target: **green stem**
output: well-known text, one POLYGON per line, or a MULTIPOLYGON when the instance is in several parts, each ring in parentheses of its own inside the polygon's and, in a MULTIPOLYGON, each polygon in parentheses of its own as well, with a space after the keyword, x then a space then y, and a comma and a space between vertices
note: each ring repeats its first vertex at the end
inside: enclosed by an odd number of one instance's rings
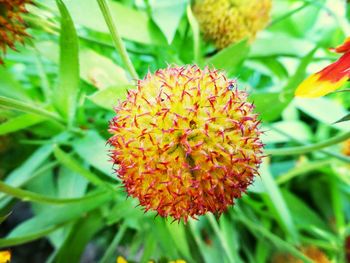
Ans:
POLYGON ((111 260, 113 257, 115 252, 118 245, 125 233, 127 229, 127 225, 126 224, 122 224, 118 232, 115 236, 111 243, 107 249, 107 250, 100 261, 100 263, 106 263, 111 262, 111 260))
POLYGON ((208 215, 207 213, 207 217, 216 234, 219 239, 224 250, 228 258, 228 261, 231 262, 236 262, 233 257, 229 246, 227 242, 219 228, 218 224, 213 215, 214 214, 209 213, 208 215))
POLYGON ((36 105, 31 105, 25 102, 1 96, 0 97, 0 107, 5 107, 24 112, 31 113, 42 116, 51 118, 52 119, 59 122, 60 123, 64 123, 63 119, 59 116, 53 113, 41 108, 36 105))
POLYGON ((267 26, 270 27, 284 20, 298 12, 302 10, 311 4, 312 3, 304 3, 303 5, 295 9, 290 11, 285 14, 281 15, 281 16, 276 18, 275 20, 271 21, 269 25, 267 26))
POLYGON ((76 203, 89 199, 93 199, 105 192, 104 191, 100 191, 93 194, 88 195, 84 197, 78 198, 58 198, 50 197, 32 192, 31 191, 23 190, 19 188, 13 187, 4 183, 0 180, 0 191, 6 194, 20 199, 24 201, 28 201, 46 204, 59 204, 76 203))
POLYGON ((111 34, 115 47, 119 53, 121 57, 131 76, 136 80, 139 78, 135 69, 133 65, 122 40, 120 36, 116 26, 113 20, 110 10, 106 1, 107 0, 97 0, 100 8, 105 20, 111 34))
POLYGON ((292 169, 286 173, 276 178, 277 185, 278 184, 283 184, 296 177, 300 175, 305 174, 308 172, 316 170, 322 168, 331 164, 332 163, 332 159, 327 159, 323 160, 317 161, 303 164, 292 169))
POLYGON ((268 149, 264 152, 269 155, 279 156, 288 155, 292 155, 305 154, 314 151, 322 149, 344 141, 348 139, 350 139, 350 132, 347 132, 340 135, 334 137, 325 141, 313 144, 301 146, 285 148, 281 149, 268 149))
POLYGON ((192 30, 193 36, 193 46, 194 58, 195 62, 200 63, 201 56, 200 53, 200 32, 198 23, 194 15, 193 14, 191 7, 191 5, 188 5, 187 8, 187 14, 190 25, 192 30))

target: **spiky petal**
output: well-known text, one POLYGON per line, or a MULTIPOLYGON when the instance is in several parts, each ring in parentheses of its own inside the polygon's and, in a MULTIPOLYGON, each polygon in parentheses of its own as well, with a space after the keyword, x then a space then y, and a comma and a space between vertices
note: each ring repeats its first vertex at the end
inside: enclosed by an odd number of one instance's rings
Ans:
POLYGON ((202 31, 207 39, 213 41, 216 47, 220 49, 224 48, 231 44, 246 38, 250 40, 254 39, 258 31, 262 30, 268 23, 272 4, 271 0, 196 0, 193 9, 195 15, 200 25, 202 31))
POLYGON ((25 38, 29 35, 25 32, 26 28, 22 15, 27 12, 25 5, 33 2, 30 0, 0 0, 0 64, 4 63, 3 62, 2 54, 4 55, 8 47, 16 51, 15 44, 18 42, 23 44, 25 38))
POLYGON ((116 108, 117 116, 110 122, 110 132, 113 136, 108 141, 113 147, 111 154, 114 163, 118 166, 116 170, 122 180, 129 195, 138 198, 145 210, 156 210, 160 216, 171 216, 176 220, 182 219, 186 222, 190 218, 210 212, 221 214, 228 206, 233 204, 235 198, 239 198, 252 182, 262 158, 262 144, 260 140, 259 122, 257 114, 253 113, 254 106, 248 102, 246 92, 237 90, 236 81, 227 79, 223 72, 206 68, 202 70, 195 66, 163 68, 137 82, 137 89, 128 91, 127 99, 116 108))

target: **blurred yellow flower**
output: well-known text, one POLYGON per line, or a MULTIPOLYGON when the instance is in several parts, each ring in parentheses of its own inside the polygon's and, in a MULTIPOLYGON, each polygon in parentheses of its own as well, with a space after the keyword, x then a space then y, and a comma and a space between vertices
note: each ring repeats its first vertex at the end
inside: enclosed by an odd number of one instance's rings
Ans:
POLYGON ((196 0, 193 9, 195 15, 200 25, 202 31, 206 39, 213 41, 216 47, 220 49, 224 48, 233 43, 237 42, 246 38, 252 41, 255 37, 258 31, 262 30, 267 24, 269 20, 272 1, 270 0, 196 0))
POLYGON ((120 256, 118 256, 116 262, 117 263, 128 263, 126 259, 120 256))
POLYGON ((10 262, 11 258, 11 252, 9 251, 0 251, 0 263, 6 263, 10 262))

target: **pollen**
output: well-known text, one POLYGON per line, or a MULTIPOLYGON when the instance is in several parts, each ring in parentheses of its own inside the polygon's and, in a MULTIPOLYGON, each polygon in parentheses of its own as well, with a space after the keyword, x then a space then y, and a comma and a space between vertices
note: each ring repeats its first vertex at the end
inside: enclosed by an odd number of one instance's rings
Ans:
POLYGON ((217 48, 222 49, 233 43, 237 42, 246 38, 251 41, 255 39, 257 32, 263 29, 269 21, 272 2, 271 0, 196 0, 193 9, 195 15, 199 23, 205 38, 213 42, 217 48))
POLYGON ((189 217, 195 218, 208 212, 220 215, 241 196, 252 182, 261 162, 263 147, 260 136, 258 115, 254 111, 254 107, 247 99, 247 93, 238 89, 236 81, 228 79, 222 71, 206 68, 202 70, 196 66, 188 66, 181 67, 175 66, 159 70, 138 81, 135 89, 128 91, 127 99, 116 106, 116 116, 110 122, 109 130, 112 135, 108 142, 112 146, 111 157, 116 165, 116 171, 123 183, 128 195, 137 198, 146 211, 152 210, 164 217, 171 216, 175 220, 187 222, 189 217))
POLYGON ((28 12, 25 7, 25 5, 33 2, 30 0, 0 0, 0 64, 3 64, 3 60, 2 56, 6 53, 7 48, 12 48, 10 49, 16 50, 15 44, 18 42, 23 44, 25 39, 29 35, 25 32, 26 28, 22 15, 28 12))

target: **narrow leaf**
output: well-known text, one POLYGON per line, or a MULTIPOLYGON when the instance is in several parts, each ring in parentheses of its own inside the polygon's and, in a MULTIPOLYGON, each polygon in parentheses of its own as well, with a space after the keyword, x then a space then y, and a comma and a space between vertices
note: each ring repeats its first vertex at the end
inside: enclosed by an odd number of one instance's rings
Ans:
POLYGON ((60 50, 60 58, 59 81, 53 92, 53 101, 55 106, 64 118, 67 119, 69 124, 73 124, 76 109, 76 105, 79 88, 79 57, 78 38, 73 22, 67 9, 62 0, 56 0, 57 5, 61 14, 60 50))

